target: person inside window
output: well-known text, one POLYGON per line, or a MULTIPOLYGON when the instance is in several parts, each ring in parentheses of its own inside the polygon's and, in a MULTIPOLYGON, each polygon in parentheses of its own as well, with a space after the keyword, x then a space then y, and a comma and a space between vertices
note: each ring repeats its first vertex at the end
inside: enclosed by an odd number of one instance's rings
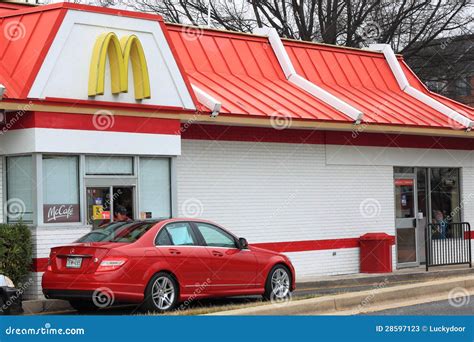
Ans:
POLYGON ((114 211, 114 222, 121 222, 128 221, 132 220, 127 216, 127 210, 124 206, 118 205, 114 211))

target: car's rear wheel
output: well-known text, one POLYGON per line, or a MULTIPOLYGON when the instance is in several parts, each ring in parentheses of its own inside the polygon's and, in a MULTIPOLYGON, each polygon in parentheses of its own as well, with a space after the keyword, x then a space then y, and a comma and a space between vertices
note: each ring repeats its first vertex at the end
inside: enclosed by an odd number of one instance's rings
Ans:
POLYGON ((99 309, 92 301, 86 300, 69 300, 70 305, 76 310, 79 312, 94 312, 98 310, 99 309))
POLYGON ((145 292, 145 299, 143 307, 146 310, 161 312, 166 312, 174 309, 178 303, 179 297, 179 285, 173 276, 168 273, 160 272, 155 275, 150 281, 145 292))
POLYGON ((284 300, 291 295, 291 275, 289 271, 285 266, 281 265, 276 265, 270 271, 266 281, 265 287, 265 291, 263 297, 267 300, 278 300, 276 301, 284 300))

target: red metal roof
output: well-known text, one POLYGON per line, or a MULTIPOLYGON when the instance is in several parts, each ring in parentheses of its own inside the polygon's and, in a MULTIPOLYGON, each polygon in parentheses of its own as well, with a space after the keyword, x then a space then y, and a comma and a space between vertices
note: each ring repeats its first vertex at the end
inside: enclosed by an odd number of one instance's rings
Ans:
MULTIPOLYGON (((289 116, 294 119, 352 123, 353 119, 313 96, 287 80, 267 38, 253 35, 167 24, 165 34, 174 47, 175 58, 191 83, 222 102, 221 115, 256 117, 289 116)), ((430 127, 461 128, 459 124, 402 91, 381 53, 303 42, 284 40, 284 45, 297 72, 302 76, 364 113, 364 122, 374 124, 402 125, 430 127)), ((81 10, 152 19, 161 22, 161 17, 150 14, 63 3, 2 12, 0 7, 0 31, 23 35, 22 39, 9 39, 8 34, 0 35, 0 82, 7 87, 6 98, 25 99, 66 12, 70 8, 81 10)), ((399 57, 403 69, 411 85, 449 107, 474 120, 474 109, 429 91, 399 57)))
POLYGON ((65 14, 65 10, 56 6, 45 6, 44 9, 32 8, 0 13, 0 32, 5 33, 0 36, 0 82, 6 86, 6 97, 11 98, 26 98, 28 91, 32 84, 65 14))
POLYGON ((261 116, 290 116, 295 118, 352 122, 350 118, 287 81, 275 55, 266 38, 246 35, 172 25, 168 25, 169 33, 180 60, 191 82, 212 96, 222 102, 221 114, 261 116))
MULTIPOLYGON (((415 99, 401 90, 391 70, 382 53, 361 50, 342 48, 318 44, 312 44, 290 41, 285 41, 285 46, 298 73, 364 113, 364 122, 379 124, 409 125, 439 127, 451 127, 454 123, 448 118, 420 101, 415 99)), ((412 73, 408 68, 407 73, 412 73)))
MULTIPOLYGON (((281 67, 267 39, 263 37, 213 30, 172 25, 168 25, 170 35, 191 82, 223 103, 222 114, 239 114, 261 116, 271 116, 279 109, 297 119, 306 119, 340 121, 353 121, 353 120, 288 82, 283 74, 281 67)), ((382 54, 365 50, 345 48, 322 44, 283 40, 284 45, 297 72, 302 76, 364 113, 364 122, 375 124, 404 125, 430 127, 463 128, 459 124, 402 91, 382 54)), ((412 85, 457 111, 473 118, 473 109, 428 91, 408 67, 404 63, 402 57, 398 57, 412 85)))

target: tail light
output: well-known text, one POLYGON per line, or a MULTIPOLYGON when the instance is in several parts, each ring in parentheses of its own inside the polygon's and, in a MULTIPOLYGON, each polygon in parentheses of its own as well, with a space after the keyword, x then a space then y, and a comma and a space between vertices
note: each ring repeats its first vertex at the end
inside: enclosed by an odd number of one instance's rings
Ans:
POLYGON ((48 258, 47 267, 47 271, 52 271, 51 257, 48 258))
POLYGON ((123 257, 107 257, 102 260, 96 271, 97 272, 101 272, 117 270, 125 264, 127 260, 127 258, 123 257))

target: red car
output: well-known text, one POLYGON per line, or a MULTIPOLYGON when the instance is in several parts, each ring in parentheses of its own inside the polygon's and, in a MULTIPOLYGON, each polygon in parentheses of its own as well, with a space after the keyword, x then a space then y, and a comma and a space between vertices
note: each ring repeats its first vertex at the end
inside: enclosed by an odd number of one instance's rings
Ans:
POLYGON ((46 298, 64 299, 69 301, 73 307, 79 310, 89 310, 116 302, 127 303, 143 303, 144 309, 162 312, 174 309, 181 302, 207 297, 246 295, 262 295, 267 299, 286 299, 295 288, 295 271, 289 259, 284 255, 252 246, 243 238, 238 238, 218 225, 209 221, 188 219, 168 219, 166 220, 115 222, 101 229, 94 230, 70 245, 52 248, 48 268, 42 279, 43 292, 46 298))

